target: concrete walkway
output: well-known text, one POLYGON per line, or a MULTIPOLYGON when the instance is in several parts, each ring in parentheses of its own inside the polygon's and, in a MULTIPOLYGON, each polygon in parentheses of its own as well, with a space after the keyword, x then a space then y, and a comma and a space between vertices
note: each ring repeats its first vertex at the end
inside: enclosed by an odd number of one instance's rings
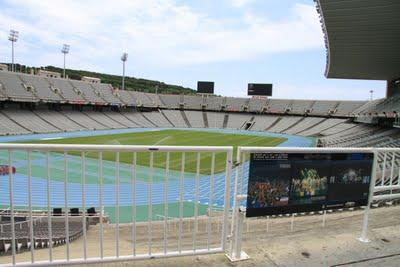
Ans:
POLYGON ((372 210, 370 220, 370 229, 369 233, 370 243, 363 243, 357 240, 361 231, 362 210, 349 212, 340 212, 327 215, 326 225, 322 228, 322 216, 317 215, 300 217, 295 219, 293 232, 290 231, 290 218, 283 218, 271 219, 268 227, 270 231, 266 232, 266 219, 249 220, 249 233, 245 224, 243 250, 248 253, 251 259, 231 264, 224 255, 213 255, 164 259, 112 264, 103 264, 98 266, 220 266, 400 266, 400 206, 394 207, 384 207, 372 210))

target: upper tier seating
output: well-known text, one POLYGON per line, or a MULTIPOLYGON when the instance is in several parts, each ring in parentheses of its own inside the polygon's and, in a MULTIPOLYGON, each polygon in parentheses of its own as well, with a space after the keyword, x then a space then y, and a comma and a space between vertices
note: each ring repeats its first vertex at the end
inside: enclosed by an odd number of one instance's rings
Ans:
POLYGON ((35 97, 35 96, 32 90, 25 87, 23 82, 20 78, 19 76, 14 73, 2 71, 0 71, 0 90, 3 91, 6 96, 11 99, 17 101, 35 102, 39 100, 35 97))
POLYGON ((22 81, 23 80, 26 85, 32 87, 35 91, 38 98, 44 101, 63 101, 63 99, 60 94, 51 89, 50 83, 44 77, 40 77, 31 75, 23 74, 18 74, 22 81))

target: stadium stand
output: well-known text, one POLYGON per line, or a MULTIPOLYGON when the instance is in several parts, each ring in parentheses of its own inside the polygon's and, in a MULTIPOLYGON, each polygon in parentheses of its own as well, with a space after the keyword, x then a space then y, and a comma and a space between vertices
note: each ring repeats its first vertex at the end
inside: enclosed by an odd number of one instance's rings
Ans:
POLYGON ((52 90, 61 94, 65 100, 66 100, 73 103, 85 103, 86 101, 82 96, 82 92, 77 90, 76 88, 74 89, 71 84, 67 80, 58 78, 45 78, 50 82, 52 90))
POLYGON ((279 99, 269 99, 267 103, 269 113, 284 113, 291 103, 291 100, 279 99))
POLYGON ((84 127, 69 119, 65 116, 56 111, 42 110, 37 110, 33 112, 43 120, 47 122, 52 125, 57 125, 57 128, 62 130, 63 131, 77 131, 86 129, 84 127))
POLYGON ((272 126, 272 124, 276 122, 278 120, 279 116, 263 115, 257 115, 255 116, 254 117, 254 124, 251 130, 262 131, 266 130, 267 129, 272 126))
POLYGON ((148 112, 142 113, 144 117, 145 117, 150 121, 156 125, 156 126, 161 128, 166 127, 174 127, 174 126, 161 112, 157 111, 153 112, 148 112))
POLYGON ((326 119, 319 117, 305 117, 301 122, 296 124, 292 127, 289 128, 282 132, 289 134, 298 134, 304 131, 314 127, 326 119))
POLYGON ((173 127, 184 128, 188 127, 183 118, 179 110, 162 110, 162 112, 168 120, 169 121, 175 126, 173 127))
POLYGON ((92 130, 103 129, 107 129, 107 127, 92 119, 84 112, 70 111, 62 111, 61 113, 71 120, 78 124, 79 125, 83 126, 88 129, 92 130))
POLYGON ((117 92, 122 102, 123 103, 128 106, 134 106, 139 105, 136 99, 131 91, 122 90, 118 90, 117 92))
POLYGON ((116 129, 121 128, 127 128, 122 124, 118 123, 117 121, 113 120, 101 112, 91 111, 92 112, 87 112, 83 113, 85 114, 93 120, 100 124, 105 126, 108 128, 116 129))
POLYGON ((60 132, 60 129, 48 123, 37 116, 34 113, 30 112, 21 112, 18 110, 6 109, 8 110, 3 110, 2 113, 11 120, 22 126, 23 128, 27 129, 33 133, 34 133, 60 132))
POLYGON ((236 129, 242 129, 246 121, 250 120, 253 117, 248 114, 240 114, 230 113, 229 115, 229 119, 227 124, 227 128, 236 129))
POLYGON ((252 112, 262 112, 266 106, 266 99, 262 99, 252 98, 249 101, 249 111, 252 112))
POLYGON ((203 114, 202 112, 196 111, 192 111, 186 110, 188 111, 185 111, 186 116, 190 122, 191 126, 194 128, 205 128, 207 127, 204 121, 203 114))
POLYGON ((69 81, 74 89, 74 91, 79 91, 86 100, 92 103, 105 103, 105 100, 101 98, 101 94, 100 93, 96 94, 93 87, 92 87, 90 83, 79 81, 73 80, 69 80, 69 81))
POLYGON ((207 110, 212 110, 219 111, 223 108, 222 107, 223 98, 219 97, 210 96, 205 99, 206 100, 206 104, 207 110))
POLYGON ((121 105, 122 103, 121 99, 118 96, 120 92, 121 91, 114 91, 114 90, 111 85, 107 84, 98 83, 94 83, 90 85, 93 87, 94 87, 95 93, 100 95, 102 99, 103 99, 108 103, 112 105, 121 105))
POLYGON ((281 119, 274 125, 270 128, 267 130, 273 132, 280 133, 284 131, 293 126, 301 120, 302 120, 303 117, 291 116, 287 116, 289 117, 281 117, 281 119))
POLYGON ((172 108, 178 108, 180 103, 179 102, 179 96, 175 95, 169 95, 159 94, 161 101, 165 107, 172 108))
POLYGON ((245 129, 255 131, 265 131, 319 137, 324 146, 341 146, 396 145, 397 143, 390 135, 396 136, 397 129, 392 131, 390 125, 380 126, 365 123, 377 122, 374 117, 395 117, 400 111, 400 97, 396 96, 372 101, 339 101, 237 98, 232 97, 154 94, 135 91, 116 90, 109 84, 95 83, 57 78, 50 78, 34 75, 1 71, 0 76, 0 122, 3 126, 0 130, 0 135, 7 135, 69 131, 144 127, 215 128, 245 129), (22 108, 15 103, 29 103, 36 102, 35 107, 22 108), (57 104, 55 108, 48 104, 57 104), (360 118, 368 118, 364 122, 360 118), (80 105, 76 109, 75 104, 80 105))
POLYGON ((293 100, 288 107, 290 111, 287 113, 291 114, 295 114, 302 115, 308 113, 307 111, 311 110, 311 106, 313 105, 315 101, 309 100, 293 100))
POLYGON ((248 103, 248 99, 244 98, 238 98, 230 97, 226 97, 226 110, 231 111, 243 111, 245 106, 246 106, 246 103, 248 103))
POLYGON ((204 104, 204 99, 200 96, 184 96, 184 105, 186 109, 198 109, 196 110, 202 109, 202 108, 204 104))
POLYGON ((337 107, 336 106, 336 111, 335 115, 344 116, 351 116, 354 111, 355 110, 359 108, 364 104, 365 104, 365 101, 341 101, 337 107))
POLYGON ((53 90, 51 90, 51 87, 47 80, 44 78, 31 75, 24 74, 20 74, 17 76, 19 76, 26 86, 30 87, 35 91, 37 96, 40 100, 45 102, 50 101, 63 101, 63 99, 60 94, 57 93, 53 90))
POLYGON ((318 115, 325 116, 336 113, 335 112, 335 108, 338 106, 339 102, 337 101, 315 101, 313 107, 312 105, 310 114, 313 115, 318 115))
POLYGON ((0 73, 0 81, 3 90, 8 99, 15 101, 17 101, 36 102, 37 100, 33 93, 33 88, 27 87, 24 86, 23 82, 19 77, 19 76, 13 73, 3 71, 1 72, 0 73))
POLYGON ((110 119, 118 123, 125 128, 135 128, 140 126, 124 116, 119 112, 104 112, 102 113, 110 119))
POLYGON ((31 132, 27 129, 21 126, 17 123, 13 121, 6 116, 2 113, 0 111, 0 123, 1 125, 0 130, 0 134, 3 135, 10 135, 27 134, 31 132))
POLYGON ((208 123, 210 128, 223 128, 223 124, 225 115, 224 113, 214 112, 207 112, 208 123))
MULTIPOLYGON (((52 246, 58 246, 66 243, 66 234, 64 218, 52 216, 51 226, 52 228, 52 238, 50 239, 47 217, 33 217, 33 241, 30 237, 30 221, 20 217, 21 221, 15 222, 15 228, 16 245, 17 251, 28 249, 33 245, 35 249, 49 247, 49 242, 52 242, 52 246)), ((0 252, 7 253, 11 248, 11 238, 12 240, 11 224, 7 222, 0 222, 0 252)), ((70 217, 68 222, 69 230, 69 241, 71 242, 80 237, 83 233, 83 225, 81 217, 70 217)), ((89 223, 86 223, 86 229, 89 230, 89 223)), ((7 215, 2 214, 2 218, 7 215)))

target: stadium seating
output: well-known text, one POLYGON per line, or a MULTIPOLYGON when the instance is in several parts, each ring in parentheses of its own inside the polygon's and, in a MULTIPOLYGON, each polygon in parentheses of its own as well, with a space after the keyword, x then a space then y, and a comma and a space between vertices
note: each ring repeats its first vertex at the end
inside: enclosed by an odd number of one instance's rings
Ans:
POLYGON ((86 128, 67 118, 67 117, 56 111, 42 110, 38 110, 33 112, 43 120, 53 125, 57 125, 57 128, 61 129, 63 131, 77 131, 86 129, 86 128))
POLYGON ((17 123, 24 128, 34 133, 60 132, 60 129, 43 120, 42 119, 31 112, 20 112, 19 110, 7 109, 2 111, 3 114, 11 120, 17 123))
POLYGON ((37 97, 41 100, 45 102, 50 101, 63 101, 63 99, 60 94, 56 93, 55 91, 51 89, 50 83, 44 78, 39 77, 31 75, 23 74, 19 74, 18 76, 23 80, 25 85, 31 87, 36 93, 37 97))
POLYGON ((76 91, 80 91, 85 99, 91 103, 105 103, 105 101, 102 97, 101 93, 99 92, 96 93, 94 89, 91 84, 86 82, 73 80, 69 80, 69 81, 74 89, 76 91))
MULTIPOLYGON (((30 221, 28 220, 17 222, 14 225, 16 245, 16 250, 19 251, 26 249, 30 249, 33 245, 35 249, 49 247, 49 242, 52 242, 52 246, 55 246, 65 244, 67 240, 66 229, 66 225, 64 221, 64 217, 52 217, 51 225, 52 237, 50 241, 49 227, 47 217, 34 217, 32 222, 33 228, 33 240, 31 240, 30 221)), ((12 231, 11 230, 12 225, 9 223, 0 223, 0 253, 8 252, 11 248, 12 231)), ((68 230, 69 243, 75 240, 83 234, 83 223, 81 217, 72 218, 71 216, 68 223, 69 232, 68 230)), ((89 230, 89 223, 86 223, 86 229, 89 230)))
POLYGON ((192 111, 186 110, 185 113, 190 122, 191 126, 194 128, 206 128, 206 127, 203 116, 202 112, 196 111, 192 111))
POLYGON ((107 129, 107 126, 104 125, 94 120, 84 112, 68 111, 62 111, 61 113, 71 120, 78 124, 79 125, 91 130, 103 129, 107 129))
POLYGON ((254 117, 254 124, 251 128, 251 130, 259 131, 263 131, 271 127, 271 125, 275 123, 280 117, 279 116, 267 115, 257 115, 255 116, 254 117))
POLYGON ((19 101, 34 102, 38 101, 38 100, 33 93, 33 88, 28 89, 30 88, 24 86, 23 82, 18 75, 15 74, 10 72, 6 72, 2 71, 1 73, 0 71, 0 81, 2 89, 5 95, 10 99, 15 101, 19 101))
POLYGON ((183 128, 189 127, 188 126, 185 122, 179 110, 163 110, 162 112, 168 120, 168 121, 172 123, 174 127, 183 128))
POLYGON ((334 101, 312 100, 267 99, 188 95, 173 95, 146 93, 138 91, 115 90, 110 84, 88 82, 58 78, 50 78, 34 75, 2 71, 0 75, 0 135, 9 135, 71 131, 144 127, 151 128, 157 127, 166 128, 176 127, 181 128, 223 128, 273 132, 318 137, 324 146, 395 146, 399 144, 394 137, 398 136, 398 129, 370 125, 375 117, 396 117, 400 111, 400 96, 370 101, 334 101), (80 107, 78 111, 64 104, 86 104, 84 108, 80 107), (21 109, 21 103, 36 103, 32 106, 21 109), (52 103, 59 105, 55 108, 50 108, 52 103), (94 105, 99 105, 104 108, 94 108, 94 105), (353 123, 352 120, 364 123, 353 123), (119 108, 124 105, 128 108, 119 108))
POLYGON ((75 103, 83 103, 88 102, 82 97, 82 92, 78 90, 71 85, 68 80, 57 78, 47 78, 51 85, 52 90, 53 90, 60 93, 64 99, 70 102, 75 103))
POLYGON ((227 124, 227 128, 234 129, 242 129, 246 121, 250 120, 253 117, 246 114, 239 114, 231 113, 230 112, 229 117, 227 124))
POLYGON ((0 130, 0 134, 3 135, 10 135, 27 134, 31 132, 31 131, 25 128, 24 128, 15 122, 13 121, 2 113, 0 111, 0 126, 1 124, 0 130))

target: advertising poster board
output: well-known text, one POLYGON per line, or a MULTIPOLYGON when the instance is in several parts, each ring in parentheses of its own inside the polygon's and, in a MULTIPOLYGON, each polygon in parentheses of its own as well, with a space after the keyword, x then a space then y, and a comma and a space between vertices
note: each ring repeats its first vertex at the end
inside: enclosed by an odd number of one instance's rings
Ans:
POLYGON ((369 191, 373 161, 373 153, 256 153, 251 153, 250 161, 246 216, 250 217, 325 210, 366 205, 368 201, 369 191))

